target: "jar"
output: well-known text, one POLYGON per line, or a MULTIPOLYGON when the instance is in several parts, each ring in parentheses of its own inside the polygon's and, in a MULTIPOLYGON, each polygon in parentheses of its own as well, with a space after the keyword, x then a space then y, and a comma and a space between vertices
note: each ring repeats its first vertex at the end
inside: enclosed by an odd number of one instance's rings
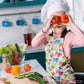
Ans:
POLYGON ((3 64, 2 62, 2 68, 7 69, 9 66, 7 62, 7 55, 5 54, 3 54, 2 59, 3 64))
POLYGON ((24 33, 23 33, 25 45, 26 44, 29 46, 31 46, 31 42, 33 38, 35 35, 35 33, 32 29, 30 25, 24 29, 24 33))

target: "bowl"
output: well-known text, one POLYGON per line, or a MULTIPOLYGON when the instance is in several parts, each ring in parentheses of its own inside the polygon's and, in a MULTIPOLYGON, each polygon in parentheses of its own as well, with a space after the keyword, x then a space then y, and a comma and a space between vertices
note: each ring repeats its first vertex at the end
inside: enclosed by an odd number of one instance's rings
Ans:
POLYGON ((11 65, 19 65, 23 63, 25 59, 26 53, 27 52, 24 53, 20 52, 18 53, 14 53, 13 56, 7 57, 8 63, 11 65))

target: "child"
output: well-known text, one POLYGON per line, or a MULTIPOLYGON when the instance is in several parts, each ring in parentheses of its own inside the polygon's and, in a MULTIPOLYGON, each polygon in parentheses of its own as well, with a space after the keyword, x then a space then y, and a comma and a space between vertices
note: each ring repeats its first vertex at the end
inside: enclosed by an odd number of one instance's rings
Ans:
MULTIPOLYGON (((84 33, 79 29, 77 25, 74 24, 72 20, 70 15, 68 14, 67 13, 69 20, 69 22, 67 23, 62 23, 60 20, 57 24, 53 24, 51 23, 52 19, 55 15, 59 17, 60 17, 64 14, 69 12, 69 8, 68 3, 64 0, 47 0, 46 4, 43 7, 41 13, 41 18, 42 22, 46 23, 46 26, 34 37, 32 41, 32 45, 33 47, 37 47, 43 45, 45 45, 46 59, 46 68, 47 72, 52 79, 53 81, 54 79, 56 83, 58 82, 62 84, 76 84, 76 82, 74 72, 70 64, 71 57, 70 56, 70 51, 72 47, 72 46, 76 45, 80 46, 84 46, 84 33), (72 27, 70 28, 75 32, 71 32, 67 30, 66 26, 72 27), (47 32, 51 29, 52 29, 52 33, 50 34, 47 32)), ((54 83, 53 83, 51 84, 56 84, 54 83)))

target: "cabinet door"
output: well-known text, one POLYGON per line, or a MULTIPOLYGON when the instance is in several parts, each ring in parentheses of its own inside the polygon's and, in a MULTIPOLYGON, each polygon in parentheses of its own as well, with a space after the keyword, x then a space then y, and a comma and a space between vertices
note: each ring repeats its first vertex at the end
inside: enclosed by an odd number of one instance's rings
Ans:
POLYGON ((17 6, 21 6, 34 5, 38 5, 43 4, 47 1, 45 0, 16 0, 17 6))
POLYGON ((0 3, 0 8, 11 7, 15 6, 14 1, 15 0, 1 0, 0 3))

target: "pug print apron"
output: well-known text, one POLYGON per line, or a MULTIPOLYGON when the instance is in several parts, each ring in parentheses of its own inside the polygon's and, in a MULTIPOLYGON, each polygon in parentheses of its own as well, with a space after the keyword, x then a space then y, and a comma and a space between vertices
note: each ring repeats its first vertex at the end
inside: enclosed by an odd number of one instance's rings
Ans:
POLYGON ((70 64, 70 60, 69 62, 64 55, 63 50, 63 44, 64 38, 55 38, 51 35, 49 35, 46 42, 47 42, 46 45, 45 49, 46 55, 46 69, 48 74, 51 78, 51 79, 55 81, 55 84, 59 84, 57 83, 62 84, 76 84, 76 82, 74 72, 70 64))

